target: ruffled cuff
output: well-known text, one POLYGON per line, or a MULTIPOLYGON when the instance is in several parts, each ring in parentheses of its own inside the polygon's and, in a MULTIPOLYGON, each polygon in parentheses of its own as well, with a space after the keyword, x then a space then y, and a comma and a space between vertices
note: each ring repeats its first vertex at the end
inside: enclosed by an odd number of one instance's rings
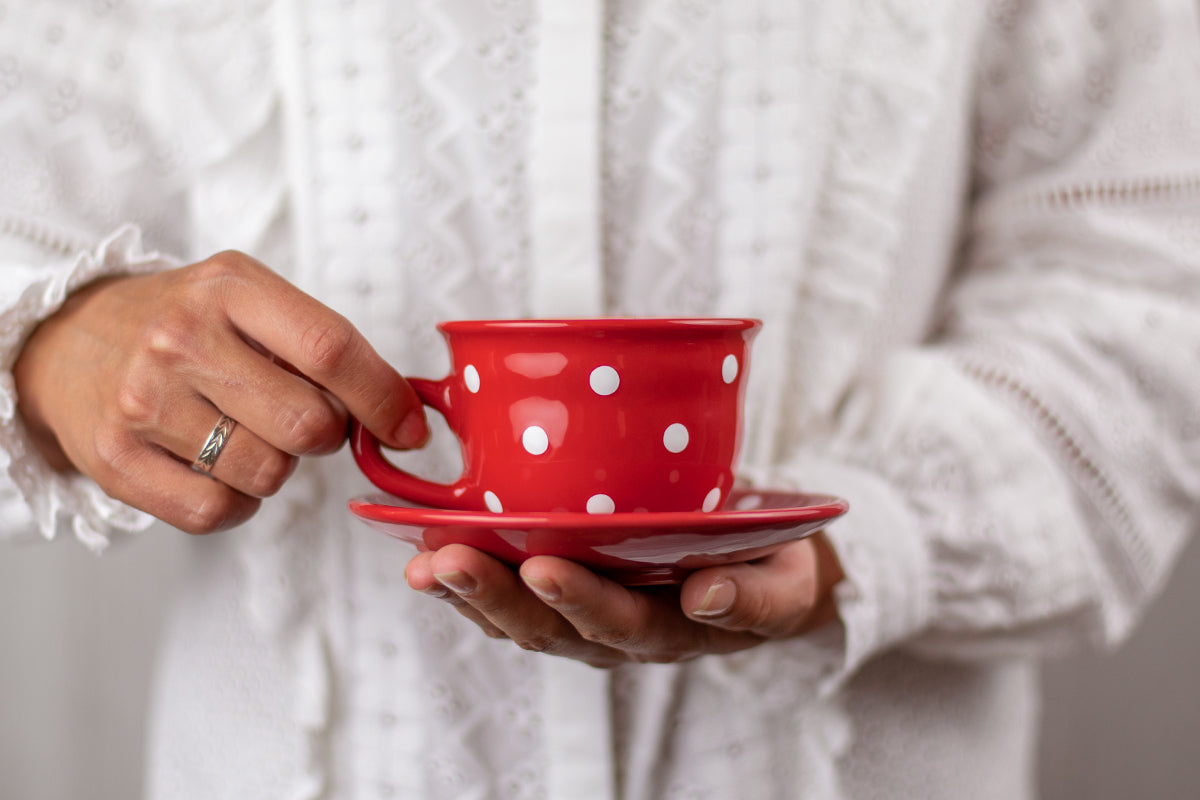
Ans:
POLYGON ((832 693, 866 661, 878 653, 914 635, 929 623, 934 605, 934 573, 926 541, 920 534, 918 519, 895 488, 874 473, 843 462, 817 458, 808 458, 790 463, 777 471, 763 485, 791 485, 807 491, 829 492, 850 500, 850 513, 832 523, 826 533, 839 558, 845 577, 834 589, 841 622, 840 631, 831 626, 805 637, 805 661, 819 666, 818 682, 823 694, 832 693))
MULTIPOLYGON (((835 591, 844 630, 841 659, 822 676, 824 687, 836 686, 873 655, 902 644, 914 651, 949 658, 1033 657, 1096 641, 1102 620, 1133 606, 1115 594, 1099 535, 1104 520, 1083 514, 1074 484, 1039 435, 1004 399, 994 396, 984 384, 966 376, 942 354, 930 351, 897 355, 847 402, 831 440, 815 442, 764 477, 781 479, 810 491, 827 490, 848 498, 851 512, 830 527, 829 537, 848 577, 835 591)), ((836 656, 836 642, 824 648, 836 656)))
POLYGON ((124 225, 92 250, 79 253, 73 258, 36 270, 37 278, 20 290, 9 293, 0 312, 0 493, 5 516, 4 534, 10 536, 37 531, 47 539, 54 539, 60 527, 69 527, 80 541, 97 553, 105 548, 114 534, 143 531, 152 524, 153 518, 106 495, 93 481, 77 473, 61 474, 52 469, 35 449, 17 411, 17 397, 12 369, 26 340, 39 323, 56 312, 72 292, 97 279, 110 275, 147 273, 178 266, 173 259, 143 251, 140 230, 124 225), (25 512, 18 511, 19 498, 24 500, 25 512))

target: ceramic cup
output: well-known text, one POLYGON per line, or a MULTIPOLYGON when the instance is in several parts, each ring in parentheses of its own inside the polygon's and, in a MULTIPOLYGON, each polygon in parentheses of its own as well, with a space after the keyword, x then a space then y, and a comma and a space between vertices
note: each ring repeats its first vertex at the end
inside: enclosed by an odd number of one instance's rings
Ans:
POLYGON ((384 456, 379 441, 355 421, 350 443, 359 468, 377 487, 396 496, 438 508, 522 512, 626 512, 711 511, 721 509, 733 484, 733 467, 741 439, 743 401, 751 341, 762 326, 756 319, 612 319, 452 321, 438 326, 451 352, 451 373, 440 380, 408 379, 425 403, 441 413, 461 444, 464 473, 449 485, 432 482, 399 469, 384 456))

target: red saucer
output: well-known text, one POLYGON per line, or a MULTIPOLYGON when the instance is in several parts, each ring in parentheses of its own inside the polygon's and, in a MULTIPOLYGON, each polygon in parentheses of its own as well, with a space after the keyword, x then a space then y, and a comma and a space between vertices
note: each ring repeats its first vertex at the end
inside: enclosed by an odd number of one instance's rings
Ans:
POLYGON ((350 511, 370 527, 429 551, 455 542, 472 546, 514 565, 533 555, 553 555, 571 559, 626 585, 676 584, 694 569, 757 559, 783 544, 810 535, 849 510, 847 501, 830 495, 770 490, 734 489, 724 510, 709 512, 619 513, 598 516, 584 513, 495 513, 431 508, 415 505, 386 494, 363 495, 348 502, 350 511))

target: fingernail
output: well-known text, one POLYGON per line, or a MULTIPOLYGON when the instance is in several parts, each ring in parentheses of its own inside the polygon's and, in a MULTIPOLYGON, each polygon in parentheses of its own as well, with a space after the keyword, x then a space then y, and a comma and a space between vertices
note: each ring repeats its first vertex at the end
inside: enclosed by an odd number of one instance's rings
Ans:
POLYGON ((524 578, 526 584, 540 599, 549 604, 554 604, 560 601, 562 596, 562 592, 560 587, 555 582, 545 578, 533 578, 524 578))
POLYGON ((445 599, 451 596, 451 592, 447 590, 444 586, 437 584, 433 584, 421 591, 424 595, 439 599, 445 599))
POLYGON ((477 583, 473 577, 461 571, 456 571, 449 573, 443 573, 439 574, 435 573, 434 577, 444 586, 459 595, 468 595, 474 591, 477 587, 477 583))
POLYGON ((709 588, 698 607, 692 611, 693 616, 713 618, 725 615, 732 608, 736 595, 736 587, 733 582, 727 579, 722 578, 715 581, 709 588))
POLYGON ((402 448, 413 449, 419 448, 426 444, 430 436, 430 430, 423 409, 417 407, 406 415, 396 430, 396 441, 402 448))

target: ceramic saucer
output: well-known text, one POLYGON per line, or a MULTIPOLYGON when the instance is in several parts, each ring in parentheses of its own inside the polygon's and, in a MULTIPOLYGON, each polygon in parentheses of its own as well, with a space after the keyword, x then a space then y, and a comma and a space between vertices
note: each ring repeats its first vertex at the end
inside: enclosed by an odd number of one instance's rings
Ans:
POLYGON ((471 545, 513 565, 533 555, 552 555, 571 559, 626 585, 674 584, 697 568, 757 559, 783 544, 809 535, 848 511, 848 502, 830 495, 771 490, 734 489, 724 510, 709 512, 623 513, 596 515, 581 513, 496 513, 439 509, 415 505, 386 494, 369 494, 351 499, 349 510, 369 527, 427 550, 453 543, 471 545))

